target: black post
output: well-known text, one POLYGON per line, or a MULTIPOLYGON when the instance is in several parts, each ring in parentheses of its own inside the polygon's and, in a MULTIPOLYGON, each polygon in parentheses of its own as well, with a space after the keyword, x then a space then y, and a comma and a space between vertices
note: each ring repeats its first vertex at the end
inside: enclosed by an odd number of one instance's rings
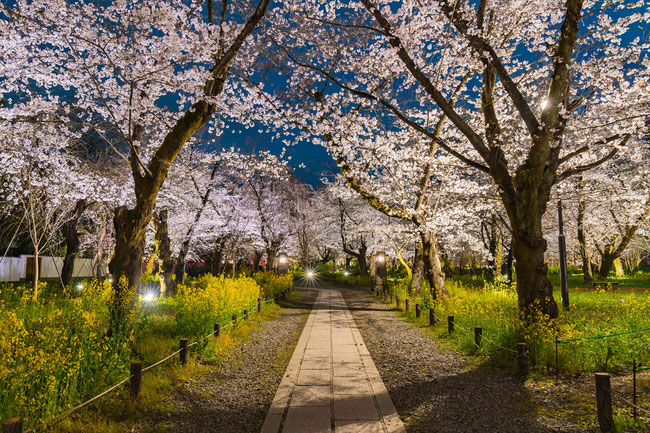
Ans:
POLYGON ((249 313, 247 309, 246 308, 243 312, 244 315, 244 319, 247 320, 249 319, 249 313))
POLYGON ((2 433, 22 433, 23 429, 23 421, 19 418, 14 418, 3 421, 2 428, 2 433))
POLYGON ((611 432, 613 429, 613 424, 612 405, 611 392, 610 375, 606 373, 595 373, 596 383, 596 390, 597 408, 599 425, 602 432, 611 432))
POLYGON ((474 328, 475 334, 475 342, 476 346, 480 346, 481 345, 482 335, 482 327, 476 327, 474 328))
POLYGON ((180 361, 182 365, 186 365, 188 358, 188 339, 181 339, 180 342, 180 361))
POLYGON ((399 310, 400 306, 400 299, 399 295, 396 295, 396 306, 399 310))
POLYGON ((219 337, 220 335, 221 329, 221 325, 219 323, 215 323, 214 326, 214 337, 219 337))
POLYGON ((558 200, 558 214, 559 234, 558 238, 560 257, 561 290, 561 295, 563 307, 567 312, 569 309, 568 277, 567 268, 566 246, 563 230, 563 226, 562 205, 561 200, 558 200))
POLYGON ((261 313, 262 309, 262 300, 259 296, 258 298, 257 301, 257 307, 258 313, 261 313))
POLYGON ((435 314, 433 305, 432 305, 429 310, 429 318, 430 326, 434 326, 435 324, 435 314))
POLYGON ((448 333, 450 333, 454 332, 454 316, 448 316, 448 333))
POLYGON ((637 367, 636 360, 633 360, 633 418, 636 422, 637 416, 637 390, 636 377, 637 367))
POLYGON ((130 375, 131 373, 130 382, 130 394, 131 398, 137 398, 141 390, 142 374, 142 362, 138 360, 132 360, 130 366, 130 375))
POLYGON ((415 312, 416 318, 419 318, 421 314, 421 308, 419 303, 416 303, 415 306, 415 312))
POLYGON ((405 311, 408 312, 410 311, 410 301, 407 297, 407 299, 405 299, 405 311))

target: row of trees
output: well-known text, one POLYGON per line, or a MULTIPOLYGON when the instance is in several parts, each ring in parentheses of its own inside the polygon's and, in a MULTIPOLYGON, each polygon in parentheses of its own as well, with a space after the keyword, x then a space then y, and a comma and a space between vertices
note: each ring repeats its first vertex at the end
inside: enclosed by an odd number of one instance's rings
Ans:
MULTIPOLYGON (((97 221, 113 221, 114 243, 109 268, 115 279, 114 324, 122 324, 127 297, 118 282, 124 276, 132 286, 140 280, 148 230, 154 221, 162 272, 169 274, 174 255, 178 282, 194 241, 216 245, 215 229, 249 208, 258 210, 259 241, 254 250, 270 259, 290 236, 278 227, 284 220, 267 218, 263 209, 289 202, 293 221, 284 225, 306 252, 309 227, 325 232, 332 228, 306 222, 315 212, 292 189, 305 187, 291 180, 277 160, 264 163, 256 183, 258 164, 270 156, 242 157, 234 152, 218 157, 198 150, 234 121, 248 128, 263 125, 290 145, 308 141, 326 146, 342 173, 333 189, 345 184, 383 218, 387 238, 399 238, 395 251, 405 251, 412 241, 415 284, 422 274, 438 292, 444 292, 445 257, 453 257, 455 247, 477 251, 478 240, 485 244, 495 267, 504 243, 515 261, 520 310, 525 313, 537 302, 550 317, 558 315, 546 267, 545 217, 549 203, 561 196, 578 203, 576 221, 585 268, 592 264, 589 252, 600 251, 602 273, 631 243, 647 219, 649 43, 642 27, 649 17, 642 2, 616 2, 485 0, 477 2, 420 2, 287 0, 269 7, 270 0, 248 2, 172 0, 99 3, 19 0, 0 9, 0 93, 6 98, 0 116, 4 128, 2 161, 13 167, 2 175, 6 199, 24 209, 35 252, 48 245, 42 233, 66 231, 73 239, 75 220, 92 203, 116 195, 111 210, 97 221), (56 209, 52 198, 25 191, 41 188, 44 194, 74 186, 45 225, 37 228, 38 207, 56 209), (45 167, 36 182, 31 177, 47 164, 62 177, 50 176, 45 167), (193 202, 189 219, 175 209, 193 202), (177 252, 171 253, 171 235, 178 230, 177 252), (112 191, 105 178, 112 177, 121 188, 112 191), (226 213, 214 201, 238 211, 226 213)), ((345 204, 347 197, 334 193, 338 218, 340 248, 363 264, 369 245, 367 234, 351 235, 345 225, 365 225, 345 204)))

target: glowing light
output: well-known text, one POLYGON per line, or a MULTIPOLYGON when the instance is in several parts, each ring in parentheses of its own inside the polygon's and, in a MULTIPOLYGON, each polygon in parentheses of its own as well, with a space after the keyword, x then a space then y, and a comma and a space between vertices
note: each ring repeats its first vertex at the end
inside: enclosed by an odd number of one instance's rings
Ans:
POLYGON ((285 264, 287 261, 286 257, 280 257, 279 261, 281 264, 285 264))
POLYGON ((76 285, 77 290, 83 290, 84 288, 83 284, 81 283, 80 283, 76 285))
POLYGON ((111 276, 108 277, 108 282, 111 283, 113 282, 113 277, 111 276))
POLYGON ((385 260, 385 256, 383 255, 379 255, 377 256, 377 260, 379 263, 383 263, 385 260))
POLYGON ((349 272, 348 271, 344 271, 344 276, 347 276, 345 277, 349 276, 349 272))
POLYGON ((307 274, 306 274, 309 279, 310 277, 310 279, 314 277, 314 273, 312 271, 308 271, 307 274))
POLYGON ((541 107, 542 111, 543 110, 547 108, 548 104, 548 100, 546 98, 543 102, 542 100, 541 107))
POLYGON ((146 292, 142 297, 145 302, 151 302, 155 300, 155 294, 152 292, 146 292))

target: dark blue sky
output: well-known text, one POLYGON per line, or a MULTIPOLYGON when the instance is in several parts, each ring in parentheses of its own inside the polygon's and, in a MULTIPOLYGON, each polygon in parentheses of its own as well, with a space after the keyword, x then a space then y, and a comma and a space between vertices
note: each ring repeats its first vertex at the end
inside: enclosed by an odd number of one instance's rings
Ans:
MULTIPOLYGON (((301 143, 287 147, 285 157, 290 156, 289 164, 295 168, 295 173, 298 178, 305 182, 315 186, 320 184, 323 172, 331 174, 336 165, 324 147, 310 143, 301 143), (304 168, 298 167, 304 163, 304 168)), ((223 148, 235 147, 244 150, 267 150, 276 155, 280 155, 284 145, 279 139, 273 140, 273 134, 269 133, 265 127, 246 128, 236 123, 230 123, 218 141, 223 148)))

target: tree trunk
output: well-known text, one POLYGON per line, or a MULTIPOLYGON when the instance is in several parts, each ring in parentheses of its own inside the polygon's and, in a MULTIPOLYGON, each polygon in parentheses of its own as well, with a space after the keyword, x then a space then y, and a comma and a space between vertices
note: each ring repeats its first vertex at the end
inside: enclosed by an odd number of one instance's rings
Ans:
POLYGON ((255 248, 253 248, 253 272, 256 273, 260 271, 259 263, 261 259, 261 255, 259 251, 255 248))
POLYGON ((577 227, 577 235, 582 263, 583 275, 583 280, 585 283, 589 283, 593 281, 593 276, 591 262, 591 255, 587 243, 587 238, 584 226, 584 220, 586 208, 586 204, 581 198, 578 202, 577 227))
POLYGON ((413 268, 413 276, 410 284, 412 288, 417 293, 419 293, 421 288, 424 271, 425 266, 422 253, 422 248, 421 244, 418 244, 415 254, 413 268))
POLYGON ((72 218, 63 225, 61 229, 66 245, 66 252, 61 273, 61 280, 64 287, 69 285, 73 278, 74 262, 78 255, 80 243, 79 237, 77 229, 78 223, 86 207, 86 200, 78 200, 75 206, 75 210, 72 218))
POLYGON ((145 238, 147 226, 150 222, 155 201, 154 199, 143 199, 144 204, 138 205, 133 209, 129 209, 125 206, 118 207, 113 218, 116 236, 116 241, 114 254, 109 264, 109 269, 113 277, 114 294, 111 303, 111 330, 118 331, 124 327, 128 311, 133 307, 135 300, 135 292, 141 287, 142 266, 145 238))
POLYGON ((551 318, 556 318, 558 314, 558 308, 553 296, 553 287, 547 275, 548 268, 544 260, 544 254, 547 247, 547 243, 542 236, 541 229, 541 216, 539 216, 539 224, 540 230, 532 236, 513 232, 513 254, 516 261, 516 274, 519 309, 526 319, 532 319, 532 315, 540 313, 547 315, 551 318))
POLYGON ((268 248, 267 246, 266 250, 267 258, 267 264, 266 268, 268 272, 268 270, 273 270, 274 268, 274 264, 277 253, 277 250, 274 248, 268 248))
POLYGON ((156 228, 155 238, 158 248, 159 273, 160 285, 160 297, 174 296, 176 285, 173 279, 173 269, 174 265, 171 252, 171 242, 168 233, 168 214, 167 210, 161 210, 156 216, 154 220, 156 228))
POLYGON ((442 269, 437 241, 434 232, 424 232, 421 235, 425 274, 433 295, 434 299, 440 294, 447 296, 449 295, 445 282, 445 275, 442 269))
POLYGON ((367 247, 364 243, 359 250, 359 254, 356 256, 358 261, 360 275, 365 277, 369 275, 369 271, 367 261, 366 255, 367 253, 367 247))
POLYGON ((211 261, 211 271, 212 275, 217 275, 221 274, 221 264, 223 257, 223 250, 225 245, 225 241, 226 241, 225 237, 218 237, 214 244, 211 261))

